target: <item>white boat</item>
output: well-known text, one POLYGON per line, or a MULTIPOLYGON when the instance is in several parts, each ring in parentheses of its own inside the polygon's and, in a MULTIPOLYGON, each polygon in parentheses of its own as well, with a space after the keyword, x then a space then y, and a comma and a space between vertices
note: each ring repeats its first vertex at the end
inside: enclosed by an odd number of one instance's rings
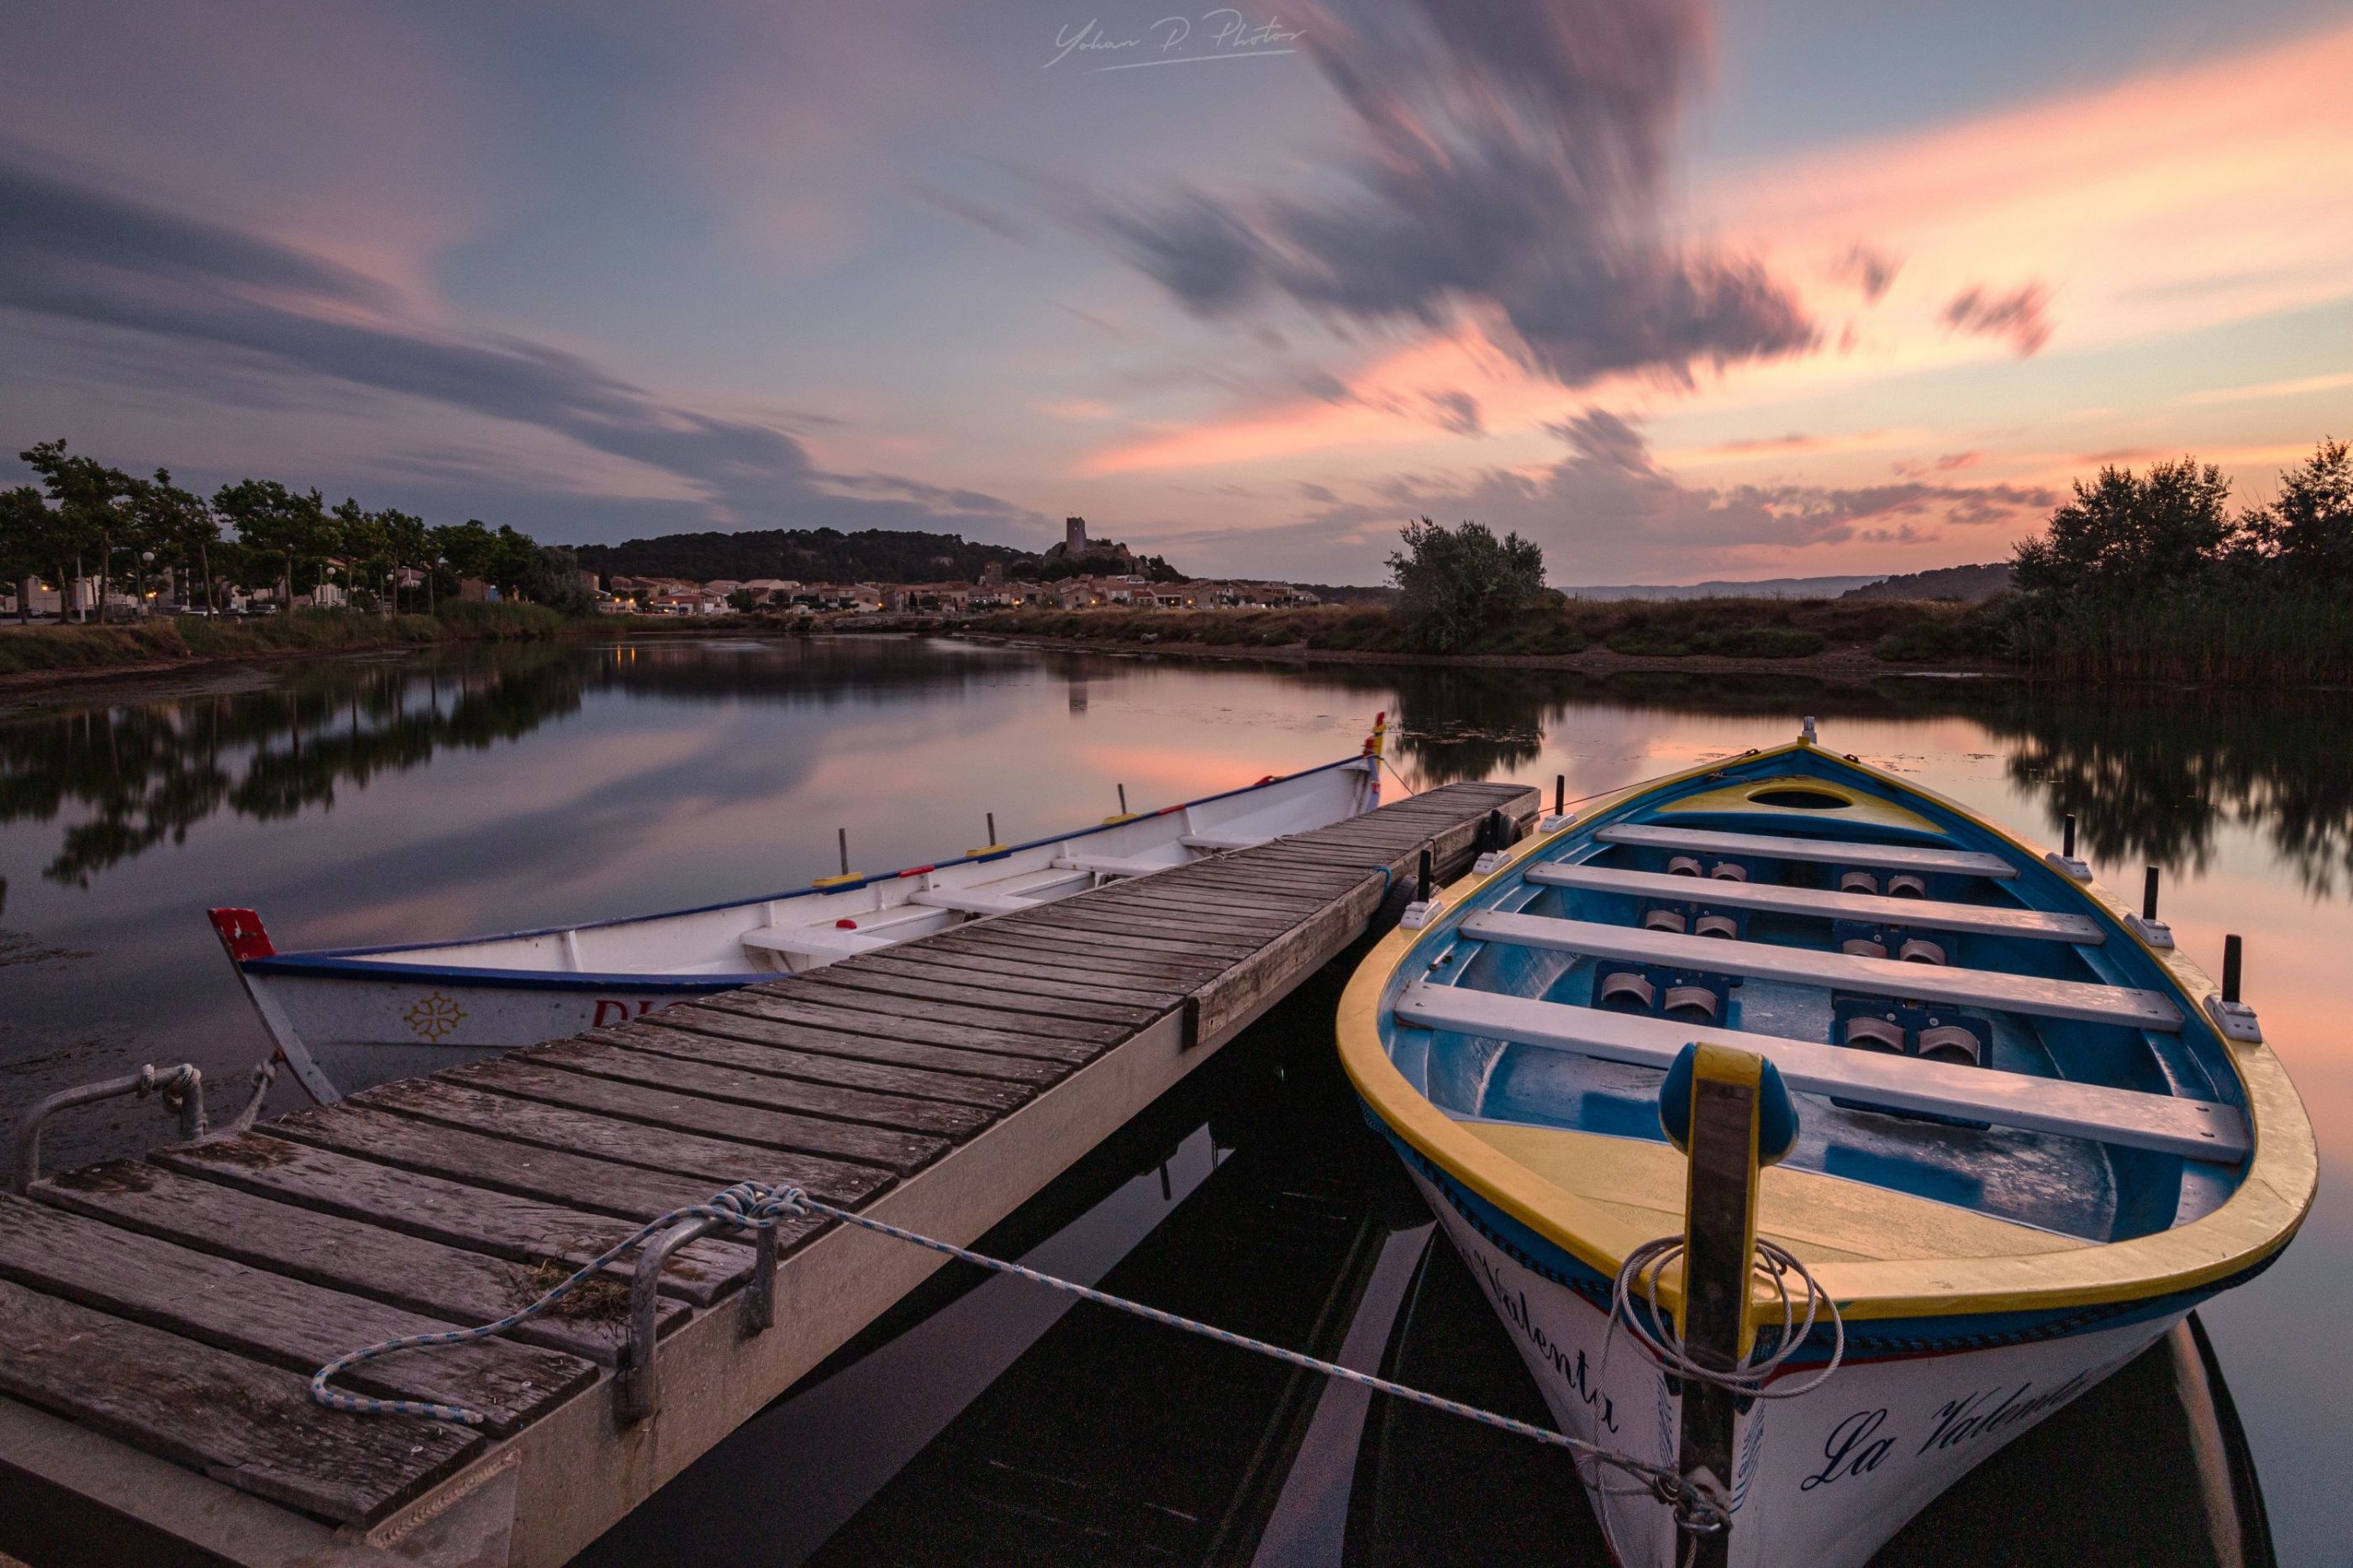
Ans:
POLYGON ((2130 1361, 2207 1298, 2268 1267, 2306 1218, 2317 1184, 2315 1138, 2302 1102, 2239 994, 2234 937, 2219 987, 2179 949, 2151 907, 2135 912, 2098 888, 2071 847, 2048 855, 1957 805, 1813 744, 1811 721, 1799 743, 1697 767, 1541 824, 1536 836, 1420 907, 1365 961, 1342 1004, 1339 1048, 1371 1122, 1397 1149, 1543 1392, 1561 1432, 1629 1463, 1581 1468, 1617 1563, 1636 1568, 1697 1563, 1857 1566, 1969 1468, 2130 1361), (1760 1238, 1805 1272, 1826 1310, 1792 1323, 1754 1261, 1760 1238))
POLYGON ((946 859, 882 874, 846 873, 779 893, 699 909, 445 942, 280 952, 253 910, 213 909, 209 917, 280 1055, 313 1098, 330 1103, 343 1092, 628 1020, 669 1005, 885 949, 902 942, 1328 825, 1378 806, 1385 715, 1357 756, 1146 813, 1124 813, 1085 828, 1019 844, 992 844, 946 859))

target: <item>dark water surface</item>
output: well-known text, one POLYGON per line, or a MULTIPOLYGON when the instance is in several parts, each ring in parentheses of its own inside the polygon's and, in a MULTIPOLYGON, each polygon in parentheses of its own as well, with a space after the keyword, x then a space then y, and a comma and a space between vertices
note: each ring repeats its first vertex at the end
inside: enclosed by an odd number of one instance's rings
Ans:
MULTIPOLYGON (((1819 713, 1825 739, 2046 840, 2072 810, 2104 881, 2135 887, 2147 863, 2165 868, 2165 916, 2211 969, 2228 931, 2247 937, 2247 993, 2305 1096, 2322 1142, 2324 1191, 2305 1233, 2277 1267, 2200 1313, 2222 1381, 2186 1333, 2010 1448, 1890 1547, 1886 1563, 2240 1561, 2251 1510, 2233 1496, 2230 1436, 2242 1426, 2283 1563, 2353 1562, 2336 1503, 2353 1422, 2353 1217, 2341 1172, 2353 1152, 2353 704, 2343 695, 2168 694, 2092 702, 2031 698, 2004 684, 1911 679, 1834 691, 1776 679, 1599 681, 1550 672, 1205 666, 880 639, 471 648, 317 664, 25 704, 0 718, 0 1121, 48 1090, 156 1061, 195 1060, 214 1080, 238 1078, 267 1048, 202 914, 216 903, 259 908, 281 947, 392 942, 632 913, 773 891, 834 870, 838 828, 863 870, 916 864, 985 840, 1040 836, 1131 805, 1151 806, 1353 752, 1377 709, 1403 721, 1397 764, 1412 785, 1498 776, 1590 793, 1794 734, 1799 714, 1819 713)), ((676 1482, 584 1560, 603 1563, 1603 1562, 1573 1478, 1556 1455, 1006 1281, 965 1279, 956 1266, 676 1482)), ((1389 1158, 1366 1139, 1329 1057, 1333 974, 1289 1003, 990 1238, 990 1247, 1180 1311, 1541 1419, 1533 1387, 1389 1158)), ((135 1151, 168 1132, 159 1113, 121 1102, 58 1124, 53 1159, 135 1151)))

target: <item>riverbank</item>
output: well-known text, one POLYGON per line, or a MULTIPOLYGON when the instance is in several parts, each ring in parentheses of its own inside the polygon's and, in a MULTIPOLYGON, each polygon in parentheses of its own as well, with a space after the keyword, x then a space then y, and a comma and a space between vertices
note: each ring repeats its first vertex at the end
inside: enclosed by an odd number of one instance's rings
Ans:
POLYGON ((71 682, 173 673, 202 666, 414 647, 441 643, 546 639, 564 635, 572 624, 553 611, 528 605, 458 604, 431 616, 386 616, 338 611, 299 612, 290 616, 231 620, 175 616, 119 625, 0 626, 0 690, 15 691, 71 682))
POLYGON ((976 640, 1045 648, 1334 664, 1373 663, 1569 670, 1596 675, 1659 671, 1791 674, 1834 680, 1873 679, 1894 673, 1980 675, 2009 673, 1998 633, 1981 608, 1959 604, 1853 601, 1706 600, 1666 603, 1572 601, 1517 618, 1445 653, 1419 648, 1399 618, 1383 608, 1335 606, 1293 610, 1006 612, 965 621, 959 630, 976 640))

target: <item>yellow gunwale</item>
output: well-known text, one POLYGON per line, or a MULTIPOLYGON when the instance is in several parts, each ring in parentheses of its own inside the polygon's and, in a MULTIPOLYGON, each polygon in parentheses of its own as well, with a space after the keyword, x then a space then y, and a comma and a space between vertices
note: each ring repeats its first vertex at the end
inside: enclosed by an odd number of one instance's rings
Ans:
MULTIPOLYGON (((1812 1270, 1847 1318, 1863 1320, 2063 1308, 2128 1301, 2198 1288, 2239 1273, 2284 1247, 2308 1213, 2316 1190, 2318 1165, 2314 1132, 2299 1096, 2269 1046, 2230 1041, 2213 1025, 2201 1002, 2218 988, 2180 950, 2152 950, 2120 918, 2132 910, 2094 880, 2078 886, 2112 918, 2111 940, 2137 941, 2181 990, 2189 1028, 2204 1028, 2217 1041, 2241 1080, 2254 1146, 2243 1180, 2220 1208, 2194 1221, 2149 1236, 2070 1250, 1996 1257, 1820 1262, 1812 1270)), ((1732 766, 1820 749, 1800 740, 1757 754, 1708 762, 1591 803, 1552 834, 1530 837, 1488 876, 1465 877, 1443 890, 1449 915, 1421 931, 1392 931, 1362 962, 1343 994, 1337 1019, 1338 1048, 1345 1070, 1362 1099, 1392 1131, 1480 1196, 1607 1276, 1651 1235, 1556 1186, 1471 1134, 1410 1087, 1382 1047, 1378 1025, 1380 1000, 1399 969, 1450 938, 1467 898, 1564 834, 1626 802, 1732 766)), ((1837 760, 1899 793, 1932 802, 1965 817, 2039 862, 2045 851, 1945 796, 1841 756, 1837 760)), ((1662 1304, 1679 1308, 1679 1281, 1662 1281, 1662 1304)))

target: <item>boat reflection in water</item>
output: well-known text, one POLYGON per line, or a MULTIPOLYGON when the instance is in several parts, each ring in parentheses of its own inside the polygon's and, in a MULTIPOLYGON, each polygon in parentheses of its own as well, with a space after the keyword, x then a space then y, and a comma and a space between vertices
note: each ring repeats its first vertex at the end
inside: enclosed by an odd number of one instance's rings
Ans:
MULTIPOLYGON (((1435 1563, 1600 1568, 1610 1561, 1570 1459, 1561 1451, 954 1263, 908 1302, 660 1492, 579 1560, 584 1568, 644 1564, 1242 1564, 1396 1568, 1435 1563)), ((1329 1022, 1345 961, 1298 994, 989 1238, 979 1249, 1477 1405, 1550 1426, 1542 1399, 1482 1296, 1389 1153, 1369 1133, 1332 1056, 1329 1022)), ((2042 1563, 2228 1568, 2273 1563, 2259 1493, 2236 1415, 2194 1318, 2094 1391, 2015 1441, 1932 1506, 1874 1559, 1887 1566, 2042 1563)))

